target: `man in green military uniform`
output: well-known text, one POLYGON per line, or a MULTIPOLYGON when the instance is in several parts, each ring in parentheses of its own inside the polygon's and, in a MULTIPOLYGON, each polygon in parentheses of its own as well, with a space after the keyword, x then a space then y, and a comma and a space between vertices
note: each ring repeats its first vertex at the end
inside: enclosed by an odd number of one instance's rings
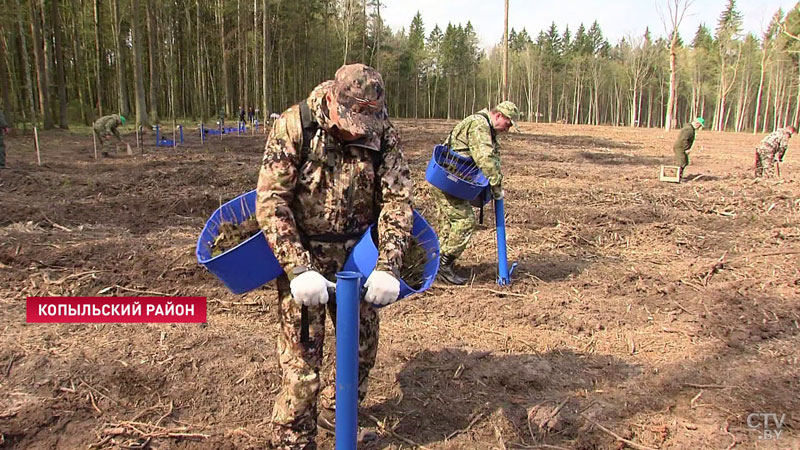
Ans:
POLYGON ((685 167, 689 165, 689 158, 688 154, 694 142, 696 130, 704 126, 704 120, 702 117, 698 117, 681 129, 678 137, 673 146, 676 165, 680 167, 679 172, 679 179, 682 179, 685 167))
MULTIPOLYGON (((502 199, 504 195, 502 181, 497 133, 505 132, 520 118, 517 106, 509 101, 504 101, 491 110, 485 109, 467 117, 457 124, 451 132, 446 143, 454 151, 470 156, 489 181, 493 199, 502 199)), ((468 280, 455 272, 454 262, 464 251, 476 227, 476 220, 469 201, 457 198, 434 188, 432 192, 439 216, 439 233, 441 256, 441 264, 438 277, 451 284, 462 285, 468 280)))
POLYGON ((6 120, 2 110, 0 110, 0 169, 6 168, 5 154, 4 135, 8 133, 10 126, 6 120))
MULTIPOLYGON (((285 111, 275 122, 268 137, 259 175, 257 190, 256 218, 285 274, 277 279, 280 332, 278 338, 279 363, 282 373, 282 387, 275 402, 271 423, 272 448, 292 450, 316 450, 317 400, 321 390, 320 374, 326 313, 335 321, 335 298, 332 290, 335 273, 341 269, 350 250, 370 225, 377 222, 379 255, 376 268, 364 283, 367 291, 360 305, 359 400, 365 398, 369 371, 374 365, 377 351, 379 326, 378 313, 374 306, 394 302, 399 294, 398 272, 412 227, 412 182, 407 162, 398 144, 398 134, 388 119, 382 76, 374 69, 360 63, 338 68, 334 79, 318 85, 305 100, 285 111)), ((334 386, 329 384, 322 392, 322 410, 319 415, 320 425, 330 429, 334 420, 334 386)))
POLYGON ((126 121, 125 117, 118 114, 114 114, 110 115, 104 116, 95 121, 93 125, 93 131, 101 147, 104 143, 103 138, 111 134, 113 134, 120 143, 123 143, 120 135, 117 129, 119 126, 124 125, 126 121))

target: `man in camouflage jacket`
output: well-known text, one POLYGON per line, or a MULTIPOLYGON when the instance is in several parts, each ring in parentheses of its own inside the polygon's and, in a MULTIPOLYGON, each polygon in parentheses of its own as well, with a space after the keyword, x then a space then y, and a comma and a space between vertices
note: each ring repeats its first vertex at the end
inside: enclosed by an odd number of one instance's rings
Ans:
POLYGON ((763 139, 756 149, 755 156, 755 176, 760 177, 764 176, 768 177, 772 177, 776 176, 775 164, 783 161, 788 147, 789 139, 797 132, 794 126, 787 126, 768 135, 763 139))
MULTIPOLYGON (((286 274, 277 279, 280 327, 278 350, 283 382, 273 410, 271 437, 274 449, 316 449, 317 400, 321 385, 320 375, 326 311, 335 322, 335 298, 329 298, 329 288, 355 242, 371 224, 377 222, 379 253, 376 269, 365 282, 367 292, 360 308, 359 401, 366 395, 368 374, 375 362, 378 342, 379 318, 373 305, 392 303, 399 295, 398 273, 412 225, 412 183, 407 162, 399 147, 397 131, 387 118, 383 80, 376 70, 361 64, 341 66, 333 80, 322 83, 313 90, 307 100, 286 110, 275 122, 268 137, 258 180, 256 213, 258 222, 286 274)), ((320 425, 330 429, 334 416, 334 387, 330 382, 323 391, 320 425)))
POLYGON ((125 117, 118 114, 114 114, 110 115, 104 116, 96 120, 93 125, 93 131, 101 147, 104 143, 103 138, 107 137, 109 134, 113 134, 120 143, 123 142, 117 128, 125 123, 125 117))
MULTIPOLYGON (((489 180, 493 198, 498 199, 503 198, 502 175, 501 171, 497 133, 507 131, 519 117, 518 107, 510 101, 504 101, 491 110, 485 109, 467 117, 457 124, 450 134, 446 144, 455 151, 472 157, 476 165, 489 180)), ((445 282, 462 286, 467 280, 455 272, 454 262, 466 248, 476 226, 476 221, 470 202, 450 195, 434 188, 432 194, 438 211, 441 260, 439 275, 445 282)))

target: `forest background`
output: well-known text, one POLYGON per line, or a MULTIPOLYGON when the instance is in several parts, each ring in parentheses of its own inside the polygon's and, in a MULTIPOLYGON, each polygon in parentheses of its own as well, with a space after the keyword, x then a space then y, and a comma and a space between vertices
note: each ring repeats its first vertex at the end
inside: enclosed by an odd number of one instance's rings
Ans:
MULTIPOLYGON (((728 1, 716 24, 700 25, 692 37, 650 30, 609 43, 597 21, 571 29, 553 23, 546 30, 511 29, 508 36, 509 60, 508 93, 503 93, 503 37, 492 47, 482 50, 471 22, 427 29, 422 15, 418 12, 406 29, 392 30, 383 23, 383 0, 48 0, 0 0, 0 100, 8 118, 23 128, 33 123, 48 128, 90 123, 98 116, 117 112, 147 127, 166 119, 216 120, 222 112, 232 119, 240 106, 259 108, 262 120, 271 112, 278 112, 305 97, 318 82, 329 79, 342 63, 363 62, 380 70, 387 86, 390 116, 457 119, 508 97, 518 105, 526 121, 673 128, 702 115, 709 129, 760 132, 799 122, 800 107, 800 3, 789 11, 777 10, 762 35, 742 33, 742 16, 733 0, 728 1)), ((696 7, 691 0, 662 0, 664 30, 676 30, 683 15, 696 7)))

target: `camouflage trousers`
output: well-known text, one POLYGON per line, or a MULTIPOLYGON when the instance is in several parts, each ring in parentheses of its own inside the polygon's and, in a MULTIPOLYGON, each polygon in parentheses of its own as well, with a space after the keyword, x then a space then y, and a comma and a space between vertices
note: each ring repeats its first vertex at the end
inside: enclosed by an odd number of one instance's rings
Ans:
POLYGON ((758 147, 755 153, 755 177, 776 177, 776 172, 775 167, 774 152, 768 148, 758 147))
MULTIPOLYGON (((288 279, 284 276, 278 279, 278 289, 280 332, 278 336, 279 365, 282 373, 282 385, 275 401, 272 417, 271 441, 274 448, 284 450, 316 450, 318 397, 322 407, 332 412, 335 408, 335 384, 329 381, 323 389, 320 372, 322 367, 326 320, 328 314, 336 327, 336 307, 335 296, 325 305, 306 307, 305 320, 303 310, 292 298, 288 279), (303 330, 305 321, 307 329, 307 337, 303 330)), ((359 345, 359 380, 358 391, 359 403, 366 397, 368 386, 368 375, 376 360, 379 332, 379 318, 377 310, 363 300, 360 304, 359 345)), ((311 249, 315 262, 329 280, 334 281, 336 271, 340 269, 347 253, 343 244, 320 244, 311 249)))
POLYGON ((4 137, 1 129, 0 131, 0 167, 6 166, 5 165, 5 158, 6 160, 5 150, 4 137))
POLYGON ((121 142, 121 138, 117 132, 109 130, 103 127, 93 127, 93 132, 97 140, 97 146, 104 147, 107 142, 110 142, 110 136, 114 136, 117 140, 121 142))
POLYGON ((108 136, 108 134, 106 130, 102 128, 94 127, 93 128, 93 132, 97 141, 98 146, 103 146, 104 142, 103 138, 108 136))
POLYGON ((469 201, 452 196, 434 188, 432 194, 437 210, 437 232, 440 242, 441 254, 452 256, 454 260, 459 257, 467 247, 476 227, 476 221, 472 206, 469 201))

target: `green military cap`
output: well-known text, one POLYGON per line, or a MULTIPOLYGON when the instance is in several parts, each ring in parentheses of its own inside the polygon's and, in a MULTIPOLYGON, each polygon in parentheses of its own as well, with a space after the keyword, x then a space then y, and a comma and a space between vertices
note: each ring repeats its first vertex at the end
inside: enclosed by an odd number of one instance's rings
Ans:
POLYGON ((516 121, 519 120, 520 113, 517 107, 513 102, 508 101, 504 101, 497 105, 495 109, 511 120, 512 125, 516 126, 516 121))
POLYGON ((703 117, 698 117, 694 120, 699 123, 701 127, 704 127, 705 123, 705 121, 703 117))
POLYGON ((123 125, 126 123, 126 118, 124 116, 120 115, 120 120, 123 125))

